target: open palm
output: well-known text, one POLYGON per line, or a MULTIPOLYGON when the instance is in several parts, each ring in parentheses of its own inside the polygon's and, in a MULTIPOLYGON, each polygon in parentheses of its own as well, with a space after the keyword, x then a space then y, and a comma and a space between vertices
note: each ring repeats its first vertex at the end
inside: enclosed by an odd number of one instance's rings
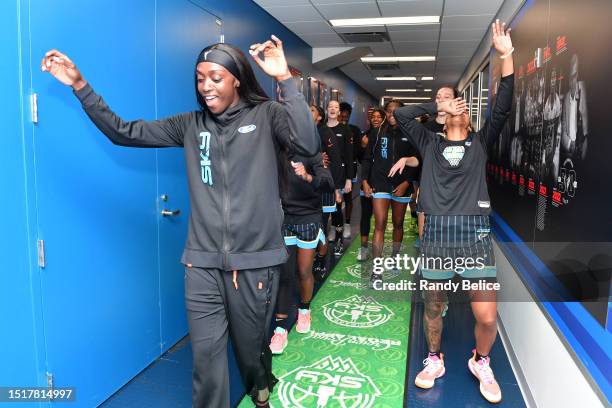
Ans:
POLYGON ((500 55, 504 55, 512 49, 512 41, 510 35, 511 30, 509 27, 506 31, 505 27, 505 23, 501 23, 497 19, 492 25, 492 32, 493 36, 492 39, 494 47, 500 55))

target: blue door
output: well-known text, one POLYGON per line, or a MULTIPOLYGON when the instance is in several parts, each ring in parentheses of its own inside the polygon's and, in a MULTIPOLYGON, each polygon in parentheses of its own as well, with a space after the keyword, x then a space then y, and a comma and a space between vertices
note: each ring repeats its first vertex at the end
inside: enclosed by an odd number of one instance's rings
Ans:
MULTIPOLYGON (((221 20, 189 1, 158 0, 156 43, 157 77, 157 116, 161 118, 178 113, 198 109, 194 86, 194 72, 196 59, 200 51, 206 46, 220 41, 221 31, 221 20)), ((158 161, 159 223, 160 294, 162 347, 164 351, 175 343, 187 333, 187 326, 184 299, 184 270, 180 260, 187 233, 189 210, 189 201, 183 149, 158 149, 157 156, 158 161), (162 210, 168 211, 166 216, 160 214, 162 210)))
POLYGON ((69 89, 37 69, 45 51, 55 47, 72 58, 95 89, 117 113, 126 119, 155 118, 155 3, 147 0, 91 2, 64 0, 54 2, 31 0, 30 14, 31 48, 33 60, 32 88, 38 93, 39 122, 34 131, 38 220, 38 238, 44 240, 47 265, 40 271, 41 279, 45 342, 47 351, 46 371, 52 373, 55 387, 68 386, 77 388, 77 403, 65 403, 71 407, 92 407, 100 403, 156 358, 160 352, 160 338, 156 163, 155 150, 114 146, 92 124, 69 89))

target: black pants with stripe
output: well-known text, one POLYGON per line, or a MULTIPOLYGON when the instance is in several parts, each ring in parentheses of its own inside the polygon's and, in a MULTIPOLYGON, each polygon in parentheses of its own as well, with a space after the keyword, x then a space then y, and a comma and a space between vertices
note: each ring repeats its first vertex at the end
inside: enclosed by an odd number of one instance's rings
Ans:
POLYGON ((279 278, 279 266, 238 271, 237 281, 239 287, 236 289, 232 280, 232 272, 215 269, 188 267, 185 274, 185 296, 190 335, 193 353, 193 381, 192 399, 194 408, 213 407, 225 408, 230 406, 229 371, 227 356, 228 333, 231 338, 243 383, 248 393, 268 387, 271 392, 275 381, 271 369, 271 354, 268 344, 268 334, 277 295, 279 278))

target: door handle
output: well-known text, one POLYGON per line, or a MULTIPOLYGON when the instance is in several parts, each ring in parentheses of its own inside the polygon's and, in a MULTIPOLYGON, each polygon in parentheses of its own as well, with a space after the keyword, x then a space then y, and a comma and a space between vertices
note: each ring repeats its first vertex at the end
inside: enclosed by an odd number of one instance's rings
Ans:
POLYGON ((161 211, 162 216, 166 217, 167 216, 175 216, 180 214, 180 209, 174 210, 173 211, 167 210, 166 211, 165 209, 161 211))

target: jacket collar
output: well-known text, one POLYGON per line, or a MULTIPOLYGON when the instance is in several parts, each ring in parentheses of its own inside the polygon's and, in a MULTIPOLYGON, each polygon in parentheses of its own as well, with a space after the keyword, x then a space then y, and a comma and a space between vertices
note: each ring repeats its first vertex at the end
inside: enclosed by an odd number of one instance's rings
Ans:
POLYGON ((219 127, 224 127, 230 124, 239 117, 242 112, 246 110, 250 106, 242 100, 240 100, 235 106, 227 108, 224 112, 218 115, 210 115, 219 127))

